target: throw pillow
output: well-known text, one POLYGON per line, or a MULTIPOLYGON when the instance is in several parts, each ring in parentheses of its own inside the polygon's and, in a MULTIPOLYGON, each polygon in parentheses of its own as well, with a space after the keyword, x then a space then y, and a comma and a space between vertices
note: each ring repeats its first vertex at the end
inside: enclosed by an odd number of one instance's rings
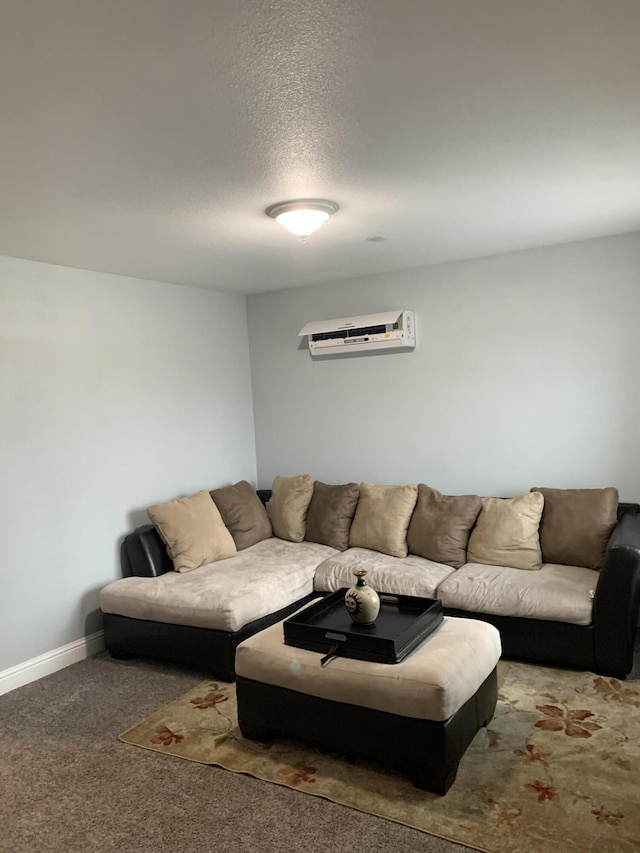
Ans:
POLYGON ((202 490, 191 496, 151 506, 147 510, 150 519, 156 527, 177 572, 187 572, 206 564, 227 558, 237 554, 233 538, 225 526, 218 510, 212 500, 208 491, 202 490))
POLYGON ((265 507, 254 489, 249 482, 244 480, 227 487, 214 490, 209 493, 219 511, 223 521, 233 538, 238 551, 245 549, 272 536, 272 528, 265 507))
POLYGON ((544 497, 544 509, 541 523, 540 538, 544 562, 600 569, 603 563, 608 540, 617 522, 618 490, 612 487, 600 489, 558 489, 533 487, 532 491, 541 493, 544 497))
POLYGON ((542 559, 539 538, 539 526, 544 504, 544 497, 538 491, 510 499, 488 498, 482 499, 482 507, 468 543, 467 556, 468 562, 502 566, 528 570, 537 570, 541 568, 542 559))
POLYGON ((291 477, 276 476, 273 482, 272 496, 267 505, 267 510, 273 529, 274 535, 282 539, 296 542, 300 542, 304 540, 307 513, 313 492, 313 479, 308 473, 291 477))
POLYGON ((329 485, 316 481, 314 485, 313 495, 309 507, 306 523, 305 540, 326 545, 344 552, 349 546, 349 535, 359 496, 359 487, 355 482, 344 485, 329 485))
POLYGON ((408 552, 406 539, 408 526, 416 503, 418 490, 416 485, 394 486, 363 483, 360 486, 360 495, 353 523, 351 527, 349 543, 351 547, 361 547, 382 552, 394 557, 406 557, 408 552))
POLYGON ((482 507, 482 498, 476 495, 448 496, 424 484, 418 484, 418 500, 410 522, 407 537, 408 551, 441 564, 459 568, 466 562, 466 551, 471 529, 475 522, 482 507))

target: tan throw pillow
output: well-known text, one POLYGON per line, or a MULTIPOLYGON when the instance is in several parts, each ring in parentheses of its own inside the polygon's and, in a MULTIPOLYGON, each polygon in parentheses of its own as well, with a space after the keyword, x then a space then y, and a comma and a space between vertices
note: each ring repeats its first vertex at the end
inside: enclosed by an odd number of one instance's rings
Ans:
POLYGON ((359 496, 359 486, 355 482, 343 485, 329 485, 316 481, 314 485, 313 495, 309 507, 306 523, 305 540, 326 545, 344 552, 349 546, 349 535, 359 496))
POLYGON ((179 572, 187 572, 206 564, 227 558, 237 554, 233 538, 225 526, 220 515, 208 491, 202 490, 191 496, 148 507, 147 512, 167 548, 167 552, 173 561, 175 570, 179 572))
POLYGON ((408 526, 416 503, 418 491, 417 485, 394 486, 361 483, 359 500, 351 530, 349 543, 351 547, 363 547, 397 557, 406 557, 408 552, 406 539, 408 526))
POLYGON ((535 492, 510 499, 486 498, 482 499, 482 508, 470 537, 467 550, 467 562, 502 566, 530 570, 537 570, 541 568, 542 559, 538 532, 545 499, 539 492, 535 492))
POLYGON ((608 541, 617 522, 618 490, 612 487, 597 489, 555 489, 534 487, 531 491, 541 493, 544 497, 544 507, 540 531, 540 539, 543 558, 545 562, 598 569, 602 566, 608 541))
POLYGON ((265 507, 250 483, 246 481, 240 481, 231 486, 211 491, 210 494, 221 515, 223 521, 233 538, 238 551, 245 549, 272 536, 272 528, 265 507))
POLYGON ((307 513, 313 492, 313 479, 308 473, 291 477, 276 476, 273 482, 272 491, 272 496, 267 505, 267 510, 273 529, 274 535, 282 539, 296 542, 300 542, 304 540, 307 513))
POLYGON ((459 569, 466 561, 466 551, 471 529, 475 522, 482 507, 482 498, 476 495, 448 496, 424 484, 418 484, 418 500, 408 529, 407 542, 409 552, 433 561, 459 569))

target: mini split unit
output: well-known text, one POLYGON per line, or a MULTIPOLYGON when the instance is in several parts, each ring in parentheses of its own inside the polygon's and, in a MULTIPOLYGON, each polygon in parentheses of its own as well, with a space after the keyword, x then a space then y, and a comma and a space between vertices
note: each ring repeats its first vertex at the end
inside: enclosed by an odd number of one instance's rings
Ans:
POLYGON ((308 323, 300 330, 299 336, 307 336, 309 349, 312 356, 325 356, 367 352, 412 350, 416 345, 414 311, 398 309, 379 313, 332 320, 316 321, 308 323))

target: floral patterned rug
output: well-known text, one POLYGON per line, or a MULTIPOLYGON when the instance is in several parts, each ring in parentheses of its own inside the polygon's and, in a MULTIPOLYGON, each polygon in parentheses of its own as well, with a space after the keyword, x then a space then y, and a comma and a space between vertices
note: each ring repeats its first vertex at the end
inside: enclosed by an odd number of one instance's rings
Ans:
POLYGON ((359 763, 284 741, 264 745, 242 739, 237 723, 234 685, 206 681, 120 736, 125 743, 198 762, 220 766, 370 813, 488 853, 579 851, 615 853, 640 849, 640 681, 621 682, 582 672, 573 672, 510 662, 500 662, 500 697, 493 722, 477 735, 460 764, 456 782, 444 798, 418 790, 402 776, 378 766, 359 763))

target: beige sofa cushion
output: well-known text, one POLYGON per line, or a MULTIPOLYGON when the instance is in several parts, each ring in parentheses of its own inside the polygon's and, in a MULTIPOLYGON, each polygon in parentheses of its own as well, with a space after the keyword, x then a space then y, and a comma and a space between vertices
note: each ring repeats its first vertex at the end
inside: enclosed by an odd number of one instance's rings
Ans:
POLYGON ((223 521, 233 538, 238 551, 242 550, 272 536, 272 528, 265 507, 250 483, 246 481, 241 481, 230 486, 211 491, 210 494, 221 515, 223 521))
POLYGON ((361 484, 359 501, 350 533, 350 546, 372 549, 396 557, 406 557, 408 552, 406 537, 410 519, 416 503, 418 491, 416 485, 395 486, 391 485, 376 485, 366 482, 361 484))
POLYGON ((407 535, 408 550, 429 560, 457 568, 466 563, 466 550, 471 530, 482 507, 482 498, 476 495, 448 496, 424 484, 419 484, 417 503, 412 516, 407 535))
POLYGON ((544 503, 544 497, 537 491, 510 499, 483 498, 482 508, 470 537, 467 550, 467 562, 495 565, 528 570, 540 570, 542 561, 538 531, 544 503))
POLYGON ((234 632, 253 620, 266 616, 288 606, 313 592, 313 577, 316 566, 337 552, 329 547, 313 543, 293 543, 272 537, 239 552, 236 556, 208 565, 188 574, 168 572, 158 577, 128 577, 109 584, 100 592, 100 604, 103 611, 136 619, 234 632))
POLYGON ((379 552, 361 548, 350 548, 349 550, 331 557, 317 567, 314 582, 314 589, 323 593, 353 586, 355 570, 363 569, 367 571, 366 583, 378 592, 401 594, 430 598, 438 598, 437 591, 440 583, 454 571, 452 567, 430 561, 418 556, 409 554, 406 558, 397 558, 379 552))
POLYGON ((272 526, 274 535, 280 538, 294 542, 303 542, 305 535, 306 519, 309 506, 313 493, 313 479, 308 473, 291 477, 276 476, 273 482, 272 491, 272 496, 267 505, 267 510, 272 526))
POLYGON ((444 607, 488 614, 572 623, 578 625, 589 625, 592 621, 593 598, 599 577, 597 572, 586 568, 551 564, 543 564, 540 571, 526 572, 519 569, 481 564, 469 563, 449 575, 439 587, 438 595, 444 607))
POLYGON ((540 541, 544 562, 582 566, 599 570, 603 563, 608 541, 617 522, 618 490, 612 487, 600 489, 556 489, 533 487, 532 492, 540 492, 544 497, 544 507, 540 530, 540 541))
POLYGON ((237 553, 233 538, 225 526, 219 512, 208 491, 202 490, 192 496, 150 506, 147 510, 149 517, 157 529, 177 572, 187 572, 207 564, 229 557, 237 553))
POLYGON ((313 494, 307 514, 305 540, 324 544, 342 551, 349 547, 349 535, 359 496, 359 486, 355 483, 350 483, 343 485, 329 485, 316 481, 314 485, 313 494))
POLYGON ((495 668, 501 653, 500 635, 494 627, 481 621, 449 618, 400 664, 382 664, 336 657, 325 668, 320 665, 321 654, 283 644, 283 623, 278 623, 241 643, 236 650, 236 671, 239 676, 324 699, 377 710, 411 718, 444 721, 459 709, 478 689, 495 668))

